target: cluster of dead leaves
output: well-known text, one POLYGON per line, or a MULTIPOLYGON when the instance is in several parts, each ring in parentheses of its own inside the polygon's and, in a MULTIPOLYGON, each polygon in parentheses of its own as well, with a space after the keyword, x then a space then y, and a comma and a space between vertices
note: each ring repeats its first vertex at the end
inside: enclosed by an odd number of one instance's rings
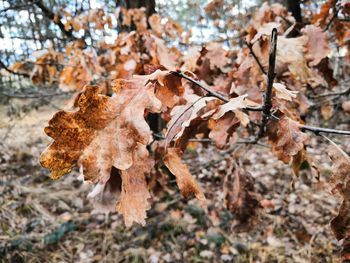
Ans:
MULTIPOLYGON (((195 196, 204 206, 206 202, 204 191, 192 176, 182 157, 192 139, 197 140, 208 139, 221 149, 234 144, 241 138, 247 138, 257 132, 256 123, 261 121, 261 113, 246 111, 247 107, 262 105, 262 95, 266 88, 266 78, 262 71, 268 71, 269 38, 273 27, 279 31, 277 50, 276 75, 278 82, 273 85, 272 108, 273 115, 268 121, 265 134, 276 157, 291 166, 296 176, 307 159, 306 150, 308 135, 302 131, 301 115, 306 115, 309 105, 305 92, 319 88, 332 89, 335 83, 327 56, 331 51, 327 35, 320 24, 306 26, 296 36, 292 37, 296 30, 293 19, 281 5, 264 4, 253 17, 252 21, 245 29, 246 41, 261 63, 262 69, 252 56, 248 47, 235 51, 228 51, 217 43, 208 43, 202 47, 188 49, 184 57, 178 49, 166 47, 163 39, 167 37, 180 38, 184 31, 172 21, 154 15, 149 18, 150 30, 143 10, 123 10, 123 26, 136 26, 136 31, 120 33, 113 44, 100 43, 98 52, 93 49, 85 49, 79 41, 71 44, 66 50, 66 62, 61 72, 38 67, 33 75, 37 81, 46 81, 46 75, 58 77, 61 89, 80 91, 74 111, 61 111, 55 114, 44 131, 54 140, 41 157, 41 164, 51 170, 52 178, 57 179, 68 173, 75 167, 79 167, 84 179, 96 185, 89 196, 98 208, 118 212, 123 215, 126 226, 134 222, 144 224, 153 194, 151 184, 160 177, 168 179, 168 173, 173 174, 182 195, 186 197, 195 196), (185 79, 171 71, 178 67, 187 75, 228 99, 223 101, 205 92, 192 82, 185 79), (163 131, 157 135, 160 141, 154 141, 156 137, 146 120, 150 113, 157 113, 165 124, 163 131), (155 164, 168 169, 153 169, 155 164), (111 96, 103 95, 112 92, 111 96)), ((248 218, 248 225, 252 224, 260 206, 259 197, 254 192, 254 184, 248 173, 234 164, 228 172, 224 182, 226 207, 234 212, 239 223, 237 228, 244 228, 243 221, 248 218)), ((349 211, 348 185, 345 176, 349 169, 343 170, 345 158, 332 154, 335 164, 335 188, 343 194, 344 200, 338 216, 331 222, 338 239, 348 239, 349 211)), ((43 58, 46 62, 59 59, 57 54, 48 52, 43 58)), ((215 1, 212 6, 207 7, 209 12, 221 5, 221 1, 215 1)))

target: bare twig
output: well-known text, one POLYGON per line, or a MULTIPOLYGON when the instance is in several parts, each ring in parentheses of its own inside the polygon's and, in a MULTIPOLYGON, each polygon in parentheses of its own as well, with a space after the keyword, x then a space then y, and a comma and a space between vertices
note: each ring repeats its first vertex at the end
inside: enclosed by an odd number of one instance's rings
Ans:
POLYGON ((313 126, 303 125, 300 129, 304 131, 310 131, 318 135, 321 133, 327 133, 343 135, 350 135, 350 131, 342 130, 333 129, 317 127, 313 126))
POLYGON ((43 98, 48 97, 61 96, 73 94, 73 92, 69 92, 53 93, 49 94, 41 93, 32 94, 34 93, 28 94, 21 94, 11 93, 1 92, 1 94, 7 97, 13 98, 26 99, 30 99, 43 98))
POLYGON ((331 92, 318 95, 314 96, 310 96, 310 98, 314 98, 313 99, 325 97, 332 96, 338 96, 350 94, 350 86, 349 88, 343 91, 335 92, 331 92))
POLYGON ((1 60, 0 63, 0 68, 2 68, 6 70, 8 72, 14 75, 22 76, 28 78, 30 77, 30 75, 26 73, 22 73, 16 72, 7 67, 1 60))
POLYGON ((270 118, 271 114, 272 102, 271 97, 272 99, 272 91, 274 79, 276 74, 275 73, 275 68, 277 45, 277 30, 275 27, 272 31, 271 39, 270 43, 269 60, 269 65, 267 77, 267 84, 266 91, 264 97, 264 102, 262 108, 263 117, 261 123, 259 132, 257 136, 256 140, 259 140, 265 133, 265 128, 269 118, 270 118))
POLYGON ((333 15, 327 24, 323 31, 324 32, 326 32, 330 27, 333 21, 337 18, 338 14, 339 10, 340 12, 341 7, 338 8, 334 7, 333 12, 334 12, 333 15))
POLYGON ((38 0, 34 1, 32 0, 29 2, 31 2, 41 10, 45 16, 56 24, 60 29, 65 36, 71 40, 75 40, 79 39, 77 38, 73 35, 73 31, 72 29, 66 30, 65 26, 62 22, 60 18, 58 19, 56 19, 56 14, 44 4, 42 0, 38 0))
POLYGON ((246 41, 245 42, 245 43, 249 49, 251 54, 255 60, 259 67, 261 71, 265 76, 266 74, 266 72, 263 67, 259 59, 256 55, 254 51, 253 50, 252 45, 246 41))
MULTIPOLYGON (((177 76, 185 79, 193 83, 201 88, 207 92, 208 92, 209 95, 217 98, 222 101, 226 103, 229 102, 229 99, 218 93, 212 90, 205 84, 190 77, 186 75, 180 71, 171 71, 171 73, 177 76)), ((246 107, 245 109, 249 111, 262 111, 262 108, 260 107, 246 107)))

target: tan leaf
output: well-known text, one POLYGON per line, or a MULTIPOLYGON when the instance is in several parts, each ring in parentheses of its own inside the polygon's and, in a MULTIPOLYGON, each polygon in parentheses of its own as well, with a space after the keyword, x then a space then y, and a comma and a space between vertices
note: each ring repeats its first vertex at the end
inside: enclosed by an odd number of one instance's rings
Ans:
POLYGON ((153 163, 149 156, 148 151, 145 145, 138 143, 134 152, 133 153, 133 158, 134 162, 132 166, 126 170, 121 171, 122 185, 122 190, 120 200, 117 205, 116 209, 119 213, 123 215, 125 224, 127 226, 131 226, 133 222, 145 225, 146 212, 150 207, 150 200, 151 196, 148 189, 145 175, 150 173, 153 163))
POLYGON ((331 104, 327 103, 328 104, 323 104, 321 107, 321 111, 322 117, 326 120, 328 120, 333 116, 334 112, 334 108, 331 104))
POLYGON ((186 164, 183 163, 181 159, 182 153, 180 149, 176 148, 168 148, 166 156, 164 158, 164 163, 170 171, 176 178, 176 181, 181 193, 184 197, 188 197, 194 195, 203 205, 206 200, 202 190, 195 181, 190 172, 186 164))
MULTIPOLYGON (((333 192, 338 192, 343 196, 343 201, 338 213, 336 217, 332 219, 331 223, 331 227, 335 235, 338 240, 345 239, 344 242, 348 242, 350 239, 350 182, 349 178, 350 170, 350 157, 341 149, 336 145, 333 142, 328 153, 333 163, 332 170, 331 184, 333 188, 333 192)), ((349 250, 342 252, 350 252, 349 250)), ((343 249, 346 249, 345 245, 343 249)))
POLYGON ((298 91, 292 91, 287 89, 285 85, 279 83, 275 83, 274 82, 273 87, 276 93, 276 96, 281 99, 288 100, 286 101, 291 101, 297 97, 298 91))
POLYGON ((261 206, 259 200, 260 198, 258 194, 254 193, 254 179, 249 173, 244 171, 234 164, 232 168, 228 172, 225 178, 224 185, 224 192, 225 204, 228 209, 233 212, 238 223, 235 225, 235 229, 239 231, 244 231, 248 229, 254 222, 258 213, 258 211, 261 206))
MULTIPOLYGON (((245 101, 245 97, 246 99, 247 95, 243 95, 232 99, 230 99, 230 101, 220 106, 218 110, 213 116, 214 119, 218 119, 222 117, 225 113, 230 112, 228 111, 236 112, 247 107, 247 103, 245 101)), ((243 117, 244 119, 243 121, 245 124, 248 120, 249 123, 249 119, 243 117)))
POLYGON ((307 42, 306 46, 308 50, 308 55, 311 60, 310 65, 314 66, 320 63, 320 62, 323 58, 327 57, 331 50, 329 46, 328 40, 325 32, 319 27, 312 25, 308 25, 302 30, 308 38, 308 42, 307 42))
POLYGON ((300 131, 300 124, 286 116, 282 116, 278 121, 271 121, 268 123, 267 130, 269 140, 272 145, 272 149, 279 159, 287 163, 291 160, 291 157, 295 155, 299 152, 304 149, 304 145, 308 139, 308 135, 300 131))
POLYGON ((350 113, 350 100, 348 101, 346 101, 342 103, 342 108, 346 113, 350 113))

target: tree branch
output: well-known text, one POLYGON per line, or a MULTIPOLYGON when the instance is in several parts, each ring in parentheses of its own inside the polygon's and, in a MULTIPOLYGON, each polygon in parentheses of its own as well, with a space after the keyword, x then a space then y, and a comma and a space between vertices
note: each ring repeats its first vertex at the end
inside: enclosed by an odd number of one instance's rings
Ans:
POLYGON ((72 94, 75 92, 69 92, 53 93, 49 94, 41 93, 33 94, 35 93, 27 94, 20 94, 12 93, 0 92, 3 95, 7 97, 13 98, 26 99, 32 99, 50 97, 59 96, 63 96, 72 94))
POLYGON ((43 14, 49 19, 53 21, 60 29, 65 36, 72 40, 77 39, 73 34, 73 30, 72 29, 68 30, 65 29, 65 26, 60 19, 56 20, 55 17, 55 13, 54 13, 47 7, 45 5, 42 0, 35 0, 37 1, 30 0, 32 3, 42 10, 43 14))
POLYGON ((316 134, 317 135, 319 135, 319 133, 327 133, 343 135, 350 135, 350 131, 343 130, 339 130, 326 128, 317 127, 313 126, 303 125, 300 129, 304 131, 310 131, 316 134))
POLYGON ((332 96, 337 96, 346 95, 350 94, 350 87, 346 89, 347 90, 336 92, 331 92, 318 95, 314 96, 310 96, 310 98, 314 98, 313 99, 325 97, 332 96))
POLYGON ((6 70, 8 72, 14 75, 22 76, 28 78, 30 77, 30 75, 26 73, 22 73, 16 72, 7 67, 1 60, 0 63, 0 68, 2 68, 6 70))
POLYGON ((252 45, 246 41, 245 42, 245 43, 249 49, 251 54, 255 60, 259 67, 261 71, 265 76, 266 74, 266 72, 263 67, 259 59, 256 55, 252 48, 252 45))
MULTIPOLYGON (((179 71, 171 71, 171 73, 177 76, 185 79, 193 83, 207 92, 208 92, 209 95, 217 98, 222 101, 226 103, 229 102, 229 99, 218 93, 210 89, 206 84, 196 80, 184 74, 183 72, 179 71)), ((262 108, 260 107, 246 107, 245 109, 249 111, 262 111, 262 108)))
POLYGON ((275 67, 277 48, 277 30, 275 27, 272 31, 270 44, 269 59, 269 65, 267 77, 267 84, 266 91, 264 96, 264 100, 262 108, 263 117, 261 123, 259 132, 256 139, 259 140, 265 133, 265 128, 269 118, 270 118, 271 114, 272 102, 271 97, 272 99, 272 91, 274 79, 276 74, 275 73, 275 67))

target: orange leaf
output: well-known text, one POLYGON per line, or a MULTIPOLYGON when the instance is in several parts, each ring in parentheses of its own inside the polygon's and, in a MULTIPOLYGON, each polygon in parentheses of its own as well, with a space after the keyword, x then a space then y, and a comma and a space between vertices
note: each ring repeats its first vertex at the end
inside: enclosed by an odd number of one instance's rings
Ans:
POLYGON ((183 163, 181 159, 182 153, 180 149, 176 148, 168 148, 166 156, 164 158, 164 163, 173 175, 176 177, 176 181, 181 193, 184 197, 188 197, 194 194, 196 198, 204 204, 206 200, 202 190, 195 181, 190 172, 186 164, 183 163))

